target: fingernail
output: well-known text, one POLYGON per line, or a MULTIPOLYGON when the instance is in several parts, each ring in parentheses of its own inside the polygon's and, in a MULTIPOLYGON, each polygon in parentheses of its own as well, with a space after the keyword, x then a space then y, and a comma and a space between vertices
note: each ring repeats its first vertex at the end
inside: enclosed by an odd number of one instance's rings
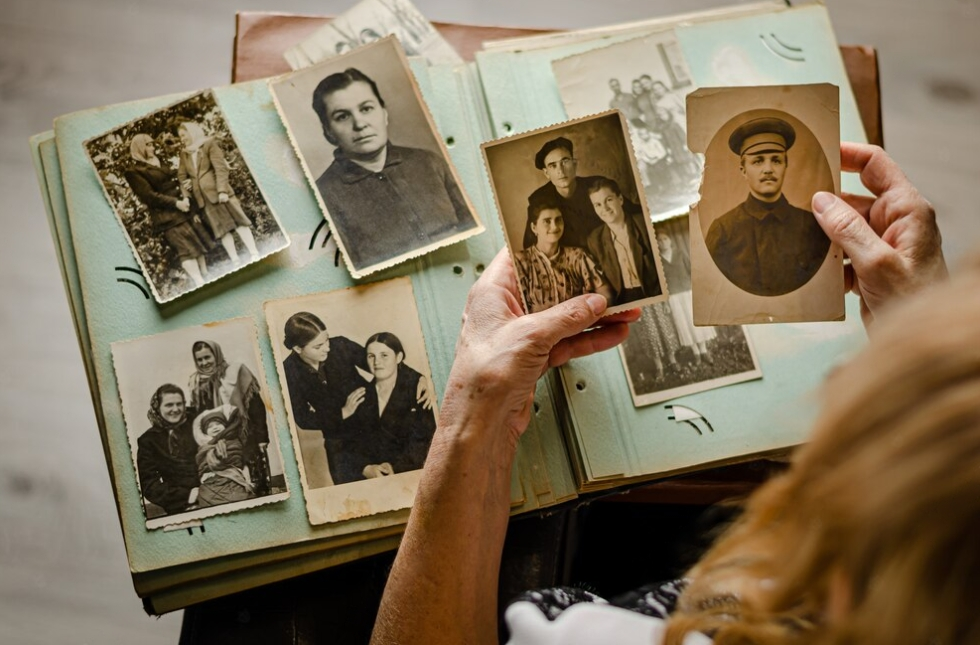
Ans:
POLYGON ((587 298, 588 305, 594 314, 598 315, 604 312, 608 306, 606 300, 603 296, 596 294, 590 294, 587 298))
POLYGON ((822 191, 816 193, 813 197, 812 202, 812 206, 815 211, 821 214, 830 209, 835 204, 837 197, 831 193, 822 191))

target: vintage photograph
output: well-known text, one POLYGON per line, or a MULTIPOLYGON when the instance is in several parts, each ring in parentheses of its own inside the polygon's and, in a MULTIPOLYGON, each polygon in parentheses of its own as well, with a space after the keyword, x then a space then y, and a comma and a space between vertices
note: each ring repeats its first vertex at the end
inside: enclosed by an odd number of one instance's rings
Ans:
POLYGON ((669 294, 668 301, 643 307, 641 319, 632 325, 629 338, 619 347, 635 407, 644 406, 703 391, 763 377, 753 347, 744 329, 739 326, 695 326, 693 320, 689 233, 688 216, 681 216, 657 223, 657 241, 669 294))
POLYGON ((275 102, 310 183, 353 276, 357 278, 467 238, 483 230, 421 95, 400 46, 394 38, 388 37, 356 51, 269 81, 275 102))
POLYGON ((265 303, 265 312, 300 467, 310 521, 316 524, 410 507, 435 428, 437 395, 434 389, 410 278, 401 278, 364 286, 265 303))
POLYGON ((284 56, 292 70, 301 69, 376 41, 388 35, 394 35, 402 45, 407 55, 424 57, 431 65, 446 64, 454 65, 463 63, 462 58, 412 3, 407 0, 362 0, 299 43, 285 52, 284 56))
POLYGON ((157 303, 167 302, 287 247, 290 242, 244 160, 212 91, 207 90, 166 108, 153 112, 84 143, 107 198, 122 226, 157 303))
POLYGON ((838 320, 844 317, 842 252, 832 244, 809 210, 813 194, 820 190, 840 194, 840 175, 838 89, 832 84, 698 90, 689 97, 690 148, 705 153, 706 167, 701 199, 690 215, 695 324, 730 324, 838 320))
POLYGON ((239 318, 112 344, 111 349, 129 441, 148 529, 155 529, 284 500, 288 492, 274 423, 269 414, 269 391, 263 377, 254 321, 247 318, 239 318))
POLYGON ((685 96, 695 88, 680 47, 673 32, 669 30, 553 61, 552 66, 566 111, 571 119, 610 109, 619 109, 626 117, 643 188, 654 222, 687 212, 691 204, 697 201, 702 165, 700 156, 691 152, 687 145, 687 118, 685 96))
POLYGON ((535 313, 583 293, 598 293, 608 298, 610 313, 666 299, 666 290, 653 227, 639 190, 640 184, 627 135, 624 117, 619 112, 607 111, 602 114, 483 144, 482 148, 506 238, 513 259, 526 310, 535 313))

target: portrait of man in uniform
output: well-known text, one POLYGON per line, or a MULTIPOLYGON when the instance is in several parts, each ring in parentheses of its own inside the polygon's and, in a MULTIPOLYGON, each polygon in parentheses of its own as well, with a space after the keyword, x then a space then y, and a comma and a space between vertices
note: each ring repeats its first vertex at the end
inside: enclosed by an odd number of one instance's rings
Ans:
POLYGON ((728 140, 728 147, 738 160, 739 170, 747 185, 748 195, 742 202, 711 223, 705 238, 707 249, 716 266, 730 282, 746 292, 760 296, 779 296, 795 291, 811 280, 821 267, 830 247, 830 242, 810 211, 790 204, 783 192, 783 185, 790 171, 791 150, 796 140, 796 130, 786 121, 776 117, 760 117, 749 120, 734 129, 728 140))

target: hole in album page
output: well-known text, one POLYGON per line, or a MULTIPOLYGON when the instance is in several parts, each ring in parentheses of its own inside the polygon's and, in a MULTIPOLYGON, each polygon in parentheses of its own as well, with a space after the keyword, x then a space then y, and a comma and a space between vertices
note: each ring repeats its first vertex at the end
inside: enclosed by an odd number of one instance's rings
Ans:
POLYGON ((460 265, 454 265, 453 270, 454 274, 459 275, 463 275, 464 271, 463 267, 460 265))
POLYGON ((586 383, 583 381, 577 381, 575 385, 576 390, 580 391, 581 392, 586 390, 586 383))

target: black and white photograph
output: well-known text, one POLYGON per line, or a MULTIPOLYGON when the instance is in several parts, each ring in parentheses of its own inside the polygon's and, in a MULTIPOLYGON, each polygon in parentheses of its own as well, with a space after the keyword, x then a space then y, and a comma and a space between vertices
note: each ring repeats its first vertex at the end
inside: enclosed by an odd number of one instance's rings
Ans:
POLYGON ((111 349, 136 476, 148 529, 158 529, 283 500, 289 496, 275 426, 269 414, 269 389, 263 377, 254 321, 246 317, 211 324, 184 328, 135 340, 113 343, 111 349))
POLYGON ((270 81, 270 90, 308 179, 351 272, 355 279, 467 238, 484 230, 465 192, 398 42, 391 36, 350 53, 270 81))
POLYGON ((667 293, 653 227, 645 205, 622 114, 613 110, 601 114, 482 144, 482 148, 507 242, 512 256, 526 311, 537 312, 584 293, 598 293, 608 300, 611 313, 666 299, 667 293))
POLYGON ((375 284, 265 303, 265 313, 296 449, 311 523, 320 524, 410 507, 436 424, 436 398, 410 278, 399 278, 375 284))
POLYGON ((669 293, 668 301, 643 307, 641 319, 632 325, 629 338, 619 347, 634 404, 638 407, 763 377, 750 339, 741 326, 695 326, 693 320, 692 293, 688 215, 657 222, 657 241, 669 293))
POLYGON ((688 99, 691 149, 705 152, 706 167, 701 199, 690 215, 695 318, 695 324, 733 324, 841 320, 844 315, 843 263, 841 250, 832 244, 812 214, 810 203, 816 191, 840 193, 840 149, 838 87, 825 84, 744 88, 706 89, 694 92, 688 99))
POLYGON ((156 301, 165 303, 287 247, 290 242, 245 162, 212 91, 208 90, 149 114, 84 143, 107 198, 121 223, 156 301))
POLYGON ((553 61, 552 66, 567 115, 572 119, 609 109, 619 109, 626 117, 643 188, 654 222, 687 212, 691 204, 697 201, 702 167, 702 158, 687 148, 687 118, 685 96, 695 88, 676 37, 670 30, 596 49, 553 61))
POLYGON ((389 35, 396 36, 408 55, 424 57, 431 64, 462 64, 463 60, 456 51, 439 33, 414 4, 407 0, 362 0, 285 52, 284 56, 291 69, 301 69, 375 41, 389 35))

